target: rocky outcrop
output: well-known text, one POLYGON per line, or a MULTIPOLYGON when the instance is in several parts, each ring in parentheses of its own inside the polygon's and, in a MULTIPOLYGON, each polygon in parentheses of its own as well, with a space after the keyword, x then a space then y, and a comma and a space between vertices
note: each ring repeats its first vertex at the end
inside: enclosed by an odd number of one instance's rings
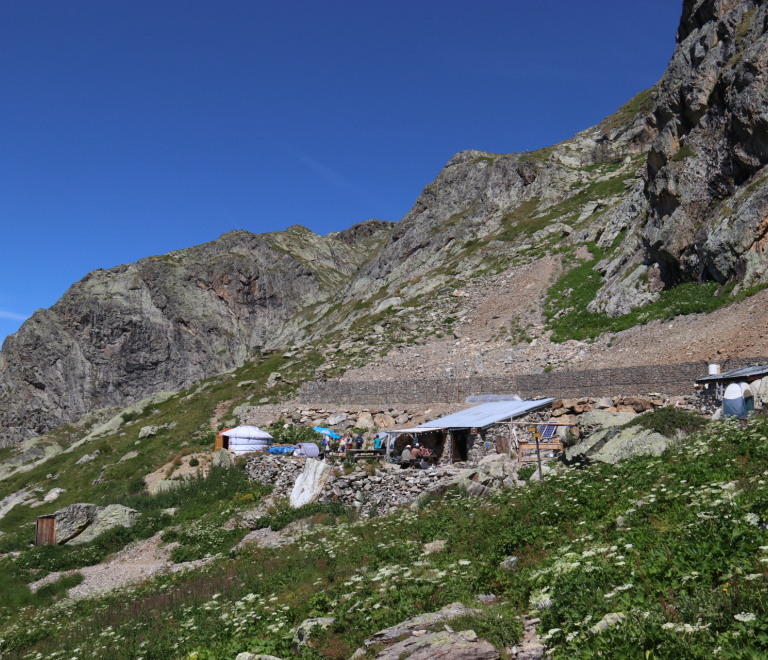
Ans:
POLYGON ((673 440, 653 431, 636 425, 625 429, 613 426, 594 433, 577 445, 566 449, 566 460, 570 462, 586 459, 599 462, 614 463, 638 456, 657 456, 663 453, 673 440))
POLYGON ((298 225, 280 233, 257 235, 242 231, 232 232, 213 242, 105 270, 96 270, 71 287, 51 309, 36 311, 17 333, 6 338, 0 356, 0 444, 8 445, 52 429, 95 408, 130 404, 155 392, 180 389, 241 364, 261 349, 284 345, 315 319, 300 316, 306 308, 332 303, 333 299, 390 233, 391 223, 371 221, 346 233, 321 237, 298 225))
POLYGON ((131 527, 139 516, 139 512, 121 505, 111 505, 103 507, 88 503, 76 503, 54 512, 55 524, 56 543, 60 545, 68 543, 73 544, 88 543, 104 532, 117 526, 131 527))
POLYGON ((498 660, 500 656, 491 643, 480 639, 472 629, 456 633, 445 631, 425 634, 421 636, 413 636, 397 643, 375 655, 376 660, 425 660, 436 658, 443 660, 498 660))
POLYGON ((768 184, 768 131, 765 120, 768 73, 768 36, 767 9, 764 0, 685 0, 683 15, 677 37, 678 45, 665 75, 657 87, 653 119, 658 132, 650 150, 644 176, 643 198, 624 223, 631 234, 618 255, 598 266, 608 280, 590 309, 619 315, 656 298, 660 289, 684 282, 716 281, 722 284, 737 280, 743 287, 768 282, 768 184))
POLYGON ((436 612, 422 614, 411 617, 396 625, 377 632, 363 643, 366 649, 377 644, 388 644, 404 635, 409 635, 416 631, 425 629, 451 620, 459 617, 482 613, 483 610, 469 609, 460 602, 456 602, 445 606, 436 612))
POLYGON ((323 491, 332 471, 332 467, 328 464, 322 461, 314 459, 307 459, 305 463, 303 471, 296 480, 290 496, 290 503, 292 507, 297 508, 316 501, 323 491))

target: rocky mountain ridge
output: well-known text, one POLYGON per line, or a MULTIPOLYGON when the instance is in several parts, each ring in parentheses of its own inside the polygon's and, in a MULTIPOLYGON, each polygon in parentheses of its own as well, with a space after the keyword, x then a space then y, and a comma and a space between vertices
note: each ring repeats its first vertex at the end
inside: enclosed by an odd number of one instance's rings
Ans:
POLYGON ((763 115, 768 46, 766 6, 761 0, 685 0, 674 55, 662 80, 601 123, 560 144, 529 154, 497 154, 466 150, 454 156, 399 223, 370 221, 322 238, 302 227, 261 235, 234 231, 211 243, 91 274, 76 284, 50 310, 39 310, 4 343, 0 358, 0 444, 11 444, 50 430, 95 408, 128 404, 160 391, 174 391, 242 364, 260 350, 374 341, 368 359, 386 354, 397 340, 386 321, 403 312, 412 326, 424 323, 419 310, 442 290, 549 258, 557 260, 563 272, 589 258, 586 246, 593 245, 605 255, 595 266, 602 279, 587 312, 617 317, 661 298, 663 292, 681 283, 713 281, 736 290, 768 282, 768 265, 764 251, 768 236, 768 154, 763 115))

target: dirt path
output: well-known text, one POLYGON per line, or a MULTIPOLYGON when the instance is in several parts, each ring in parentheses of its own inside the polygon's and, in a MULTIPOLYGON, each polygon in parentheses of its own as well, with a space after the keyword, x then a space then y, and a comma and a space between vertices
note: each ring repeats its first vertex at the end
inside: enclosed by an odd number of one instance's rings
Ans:
POLYGON ((215 431, 218 431, 218 427, 224 414, 229 406, 237 399, 231 399, 229 400, 223 401, 218 404, 214 415, 210 421, 210 428, 215 431))
POLYGON ((160 532, 148 539, 131 544, 111 557, 108 562, 65 572, 54 572, 42 579, 29 585, 33 592, 46 585, 56 581, 62 576, 77 573, 83 574, 84 579, 82 583, 68 591, 69 598, 80 599, 100 594, 148 579, 159 573, 168 572, 178 572, 200 567, 213 560, 213 558, 175 564, 170 559, 171 552, 179 544, 170 543, 163 546, 160 532))

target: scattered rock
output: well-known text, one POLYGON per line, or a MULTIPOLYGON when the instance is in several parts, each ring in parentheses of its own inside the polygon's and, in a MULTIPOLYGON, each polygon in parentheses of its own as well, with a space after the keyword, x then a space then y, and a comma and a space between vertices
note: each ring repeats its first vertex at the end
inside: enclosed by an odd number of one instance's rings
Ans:
POLYGON ((524 644, 517 656, 517 660, 541 660, 544 656, 546 648, 543 644, 533 642, 533 643, 524 644))
POLYGON ((359 413, 356 423, 357 428, 366 429, 371 429, 375 427, 373 418, 369 412, 363 412, 359 413))
POLYGON ((66 490, 62 488, 52 488, 43 498, 43 502, 48 503, 55 501, 62 494, 66 492, 66 490))
POLYGON ((447 542, 446 540, 437 540, 424 544, 423 549, 423 553, 427 554, 432 553, 437 553, 441 552, 445 549, 447 542))
POLYGON ((380 652, 375 656, 377 660, 426 660, 438 658, 442 660, 498 660, 500 656, 493 646, 489 642, 479 639, 474 631, 469 630, 456 633, 444 631, 426 634, 418 637, 412 636, 380 652))
POLYGON ((410 634, 414 631, 430 627, 438 623, 442 623, 458 617, 474 614, 480 614, 482 610, 466 608, 460 601, 447 605, 437 612, 418 615, 409 618, 401 623, 378 632, 364 642, 365 649, 380 643, 386 644, 405 634, 410 634))
POLYGON ((161 427, 154 425, 150 425, 141 428, 138 435, 139 439, 143 439, 152 437, 156 436, 161 427))
POLYGON ((56 543, 60 545, 66 543, 80 534, 90 525, 95 521, 99 506, 87 503, 76 503, 55 512, 55 527, 56 543))
POLYGON ((118 463, 121 463, 125 461, 130 460, 139 456, 139 452, 137 451, 131 451, 129 452, 119 459, 118 463))
MULTIPOLYGON (((115 527, 120 526, 129 528, 133 525, 140 515, 139 511, 118 504, 114 504, 106 507, 97 507, 93 521, 83 531, 67 542, 71 545, 85 543, 92 541, 101 534, 115 527)), ((57 522, 57 541, 58 539, 58 520, 57 522)))
POLYGON ((319 627, 325 629, 335 622, 335 618, 331 617, 321 617, 319 618, 312 618, 304 620, 297 628, 292 643, 292 649, 294 653, 298 654, 301 647, 306 645, 310 639, 313 629, 319 627))
POLYGON ((75 464, 77 465, 92 461, 100 455, 101 451, 97 449, 90 454, 86 454, 79 459, 75 464))
POLYGON ((234 459, 232 454, 227 450, 222 448, 215 453, 212 463, 213 467, 224 468, 228 468, 234 466, 234 459))
POLYGON ((177 479, 169 480, 171 479, 164 479, 157 482, 152 490, 152 494, 158 494, 179 488, 183 484, 183 480, 177 479))
POLYGON ((621 622, 626 619, 626 615, 621 613, 609 613, 603 616, 604 617, 589 629, 594 634, 598 634, 607 628, 621 622))
POLYGON ((515 570, 519 561, 519 557, 515 556, 509 556, 502 561, 500 565, 500 569, 507 571, 511 571, 515 570))

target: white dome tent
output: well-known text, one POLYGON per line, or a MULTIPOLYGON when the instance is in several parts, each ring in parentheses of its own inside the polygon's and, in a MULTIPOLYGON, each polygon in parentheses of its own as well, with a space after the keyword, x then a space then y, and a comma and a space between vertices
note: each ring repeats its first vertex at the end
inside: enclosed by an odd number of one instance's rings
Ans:
POLYGON ((726 388, 723 399, 723 416, 734 416, 742 418, 747 416, 746 406, 741 385, 737 383, 733 383, 726 388))
POLYGON ((255 426, 244 425, 223 431, 221 434, 224 440, 223 448, 230 450, 237 455, 266 450, 271 446, 273 439, 271 435, 255 426))
POLYGON ((747 413, 755 410, 753 392, 749 384, 743 382, 739 384, 741 388, 743 397, 745 402, 745 406, 747 413))

